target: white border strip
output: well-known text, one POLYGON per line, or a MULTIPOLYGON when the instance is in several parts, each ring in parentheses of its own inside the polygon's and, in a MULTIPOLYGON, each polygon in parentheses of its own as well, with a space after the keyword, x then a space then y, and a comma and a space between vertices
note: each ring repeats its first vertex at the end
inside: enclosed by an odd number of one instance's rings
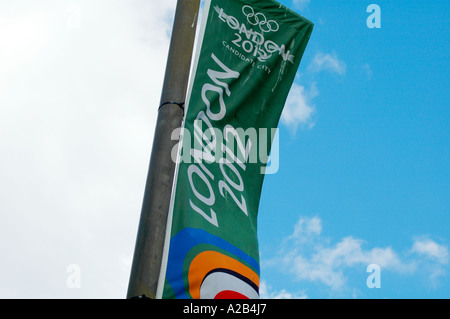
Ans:
MULTIPOLYGON (((169 252, 173 218, 174 204, 177 182, 178 178, 181 153, 183 142, 183 130, 181 130, 180 141, 179 146, 178 144, 177 160, 172 188, 172 192, 170 202, 168 218, 166 225, 166 230, 163 253, 161 266, 157 289, 156 299, 162 299, 164 288, 169 252)), ((201 50, 203 43, 206 26, 209 16, 211 0, 205 0, 201 25, 199 35, 197 42, 197 48, 195 54, 194 62, 192 66, 192 69, 186 101, 184 118, 182 126, 184 129, 184 124, 188 110, 194 81, 196 74, 201 50)))

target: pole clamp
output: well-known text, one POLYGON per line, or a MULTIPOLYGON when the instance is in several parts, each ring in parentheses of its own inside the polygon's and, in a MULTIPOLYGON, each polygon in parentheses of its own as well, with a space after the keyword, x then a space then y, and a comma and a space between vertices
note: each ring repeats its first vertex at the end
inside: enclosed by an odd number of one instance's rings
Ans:
POLYGON ((181 103, 169 101, 164 103, 159 106, 158 111, 164 106, 167 105, 176 105, 180 107, 183 111, 184 114, 184 112, 185 107, 184 109, 185 102, 181 102, 181 103))

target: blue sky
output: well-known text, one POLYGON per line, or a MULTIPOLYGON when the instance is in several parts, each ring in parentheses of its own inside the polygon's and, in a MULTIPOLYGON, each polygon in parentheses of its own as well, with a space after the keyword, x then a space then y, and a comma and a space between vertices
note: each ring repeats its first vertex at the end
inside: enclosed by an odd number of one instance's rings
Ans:
MULTIPOLYGON (((261 296, 273 298, 450 298, 450 240, 448 230, 450 224, 449 117, 449 31, 446 15, 450 8, 449 1, 319 0, 282 1, 316 24, 280 124, 280 168, 278 174, 266 176, 260 208, 259 227, 262 274, 261 296), (374 2, 381 8, 381 29, 368 29, 366 8, 374 2), (369 264, 379 264, 381 271, 381 288, 369 289, 366 284, 369 264)), ((126 293, 159 102, 176 1, 104 0, 0 0, 0 238, 0 298, 124 298, 126 293)))
POLYGON ((302 115, 292 119, 293 112, 285 112, 280 127, 280 169, 277 175, 266 176, 260 210, 259 228, 263 278, 270 296, 291 296, 315 298, 450 298, 449 273, 450 178, 449 81, 449 29, 445 25, 445 13, 450 7, 449 2, 354 1, 312 1, 282 1, 315 23, 315 29, 305 54, 294 86, 299 87, 296 99, 286 106, 302 115), (368 264, 381 265, 381 288, 369 289, 366 284, 368 264), (367 13, 367 6, 377 3, 381 10, 381 28, 368 28, 366 21, 372 12, 367 13))

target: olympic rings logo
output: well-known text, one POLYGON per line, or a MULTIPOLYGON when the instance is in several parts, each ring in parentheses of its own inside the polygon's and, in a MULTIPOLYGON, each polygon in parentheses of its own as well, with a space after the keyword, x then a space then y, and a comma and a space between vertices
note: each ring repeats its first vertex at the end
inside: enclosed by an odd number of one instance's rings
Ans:
POLYGON ((279 25, 276 21, 272 20, 267 20, 266 16, 262 13, 255 13, 255 11, 251 6, 247 5, 245 5, 242 10, 242 11, 247 18, 248 22, 252 25, 259 25, 260 28, 262 32, 277 32, 279 29, 279 25))

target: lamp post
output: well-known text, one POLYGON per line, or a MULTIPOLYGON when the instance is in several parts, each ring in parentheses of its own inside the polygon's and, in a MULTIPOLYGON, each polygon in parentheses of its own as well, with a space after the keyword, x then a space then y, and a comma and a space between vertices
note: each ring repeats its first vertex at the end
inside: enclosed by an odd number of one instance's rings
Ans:
POLYGON ((175 167, 174 163, 171 157, 171 151, 178 141, 171 141, 172 131, 181 126, 184 114, 184 105, 189 77, 192 54, 199 10, 200 0, 178 0, 172 34, 163 88, 154 137, 153 145, 140 219, 129 283, 127 298, 138 298, 145 297, 155 299, 161 265, 168 213, 175 167))

